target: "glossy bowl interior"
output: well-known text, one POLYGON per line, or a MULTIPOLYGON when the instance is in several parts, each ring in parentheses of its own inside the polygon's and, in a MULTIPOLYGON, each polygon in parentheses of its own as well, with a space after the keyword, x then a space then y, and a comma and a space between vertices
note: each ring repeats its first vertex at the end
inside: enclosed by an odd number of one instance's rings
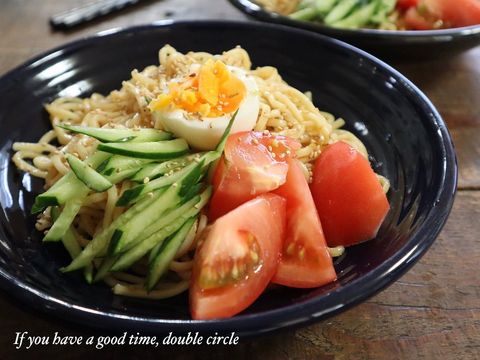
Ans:
POLYGON ((440 231, 450 211, 456 186, 456 162, 450 136, 440 116, 423 94, 401 74, 367 54, 341 42, 309 32, 285 27, 256 23, 206 22, 178 22, 152 25, 105 33, 69 44, 42 55, 9 73, 0 79, 0 225, 0 285, 15 298, 32 308, 51 313, 61 318, 91 326, 113 329, 134 329, 153 332, 180 331, 235 331, 242 336, 266 333, 282 328, 301 325, 330 316, 371 296, 398 278, 428 249, 440 231), (68 256, 59 244, 41 245, 41 234, 34 229, 34 217, 28 214, 34 198, 42 189, 42 181, 18 171, 10 160, 12 143, 16 141, 35 141, 51 127, 42 105, 60 96, 87 96, 93 92, 106 93, 119 87, 123 79, 129 78, 132 69, 158 63, 158 49, 168 43, 182 51, 208 51, 216 54, 240 44, 249 51, 254 66, 275 65, 287 81, 303 91, 312 90, 316 106, 346 119, 347 128, 355 133, 368 147, 374 169, 388 178, 392 185, 388 196, 392 208, 376 239, 348 249, 345 255, 335 261, 339 281, 317 289, 300 290, 277 287, 263 294, 257 302, 243 313, 231 319, 210 321, 192 321, 189 317, 187 295, 159 301, 150 301, 113 296, 109 288, 101 284, 87 285, 79 274, 62 274, 57 269, 68 262, 68 256))
POLYGON ((312 31, 339 39, 369 52, 385 60, 392 61, 397 59, 416 61, 420 59, 429 59, 441 56, 450 56, 476 46, 480 45, 480 25, 447 29, 419 31, 395 31, 371 29, 343 29, 326 26, 320 23, 294 20, 276 13, 265 10, 254 1, 248 0, 229 0, 233 5, 245 13, 261 21, 286 25, 312 31))

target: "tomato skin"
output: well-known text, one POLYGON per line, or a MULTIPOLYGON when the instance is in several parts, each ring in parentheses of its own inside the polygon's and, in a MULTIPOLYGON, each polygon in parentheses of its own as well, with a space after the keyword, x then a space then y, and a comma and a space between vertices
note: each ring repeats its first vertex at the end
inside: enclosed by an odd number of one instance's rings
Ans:
POLYGON ((290 287, 303 288, 311 288, 321 286, 336 280, 336 274, 331 257, 328 251, 321 224, 307 181, 297 160, 289 159, 289 169, 286 183, 274 192, 287 200, 287 228, 282 253, 282 257, 272 282, 290 287), (304 255, 300 257, 300 249, 304 250, 304 255), (289 252, 289 247, 295 250, 289 252))
POLYGON ((411 7, 404 13, 403 20, 407 29, 414 30, 432 30, 434 27, 433 21, 430 20, 421 15, 416 8, 411 7))
POLYGON ((210 228, 205 240, 197 247, 190 288, 190 310, 193 319, 214 319, 231 317, 244 310, 256 300, 265 289, 276 271, 280 256, 281 246, 285 233, 285 213, 286 201, 282 197, 272 194, 264 194, 244 204, 218 219, 210 228), (238 251, 239 246, 235 242, 239 238, 234 235, 240 231, 248 231, 257 239, 260 250, 262 264, 260 268, 232 284, 206 290, 201 288, 199 278, 202 269, 212 258, 223 257, 230 252, 231 256, 238 251))
POLYGON ((299 148, 300 144, 293 140, 285 137, 250 131, 252 132, 241 132, 230 135, 227 140, 224 152, 215 170, 213 181, 214 192, 210 202, 209 219, 214 220, 261 194, 269 192, 277 188, 285 182, 288 169, 287 158, 294 156, 295 150, 299 148))
POLYGON ((429 13, 446 22, 447 27, 459 27, 480 24, 480 2, 477 0, 423 0, 424 3, 429 13))
POLYGON ((397 5, 396 3, 397 8, 404 10, 408 9, 408 8, 417 6, 419 2, 419 0, 397 0, 397 5))
POLYGON ((321 221, 327 242, 329 246, 350 246, 374 238, 389 209, 389 203, 376 175, 365 158, 350 146, 343 142, 337 142, 327 147, 315 162, 313 175, 312 192, 321 221))

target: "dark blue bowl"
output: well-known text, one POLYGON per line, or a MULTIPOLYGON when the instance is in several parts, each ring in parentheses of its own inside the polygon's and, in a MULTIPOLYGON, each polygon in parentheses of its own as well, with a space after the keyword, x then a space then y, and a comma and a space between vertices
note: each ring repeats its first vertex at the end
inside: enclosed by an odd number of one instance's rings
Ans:
POLYGON ((320 23, 295 20, 264 9, 253 1, 249 0, 229 0, 233 5, 245 13, 259 20, 267 22, 281 24, 308 30, 333 37, 349 43, 374 54, 386 60, 410 60, 414 61, 442 56, 450 56, 476 46, 480 45, 480 25, 455 28, 418 31, 395 31, 361 28, 363 29, 344 29, 327 26, 320 23))
POLYGON ((453 147, 446 125, 428 99, 407 79, 384 63, 365 53, 339 41, 301 30, 259 23, 207 22, 179 22, 157 24, 107 32, 57 48, 34 59, 12 71, 0 79, 0 200, 0 285, 10 295, 31 308, 52 314, 62 319, 100 328, 139 330, 157 333, 194 331, 209 332, 235 332, 242 336, 268 333, 282 328, 303 325, 329 317, 365 300, 396 280, 415 263, 434 241, 445 222, 451 208, 456 187, 457 169, 453 147), (157 50, 167 42, 182 51, 201 50, 217 53, 240 44, 248 50, 255 65, 272 65, 277 67, 286 80, 303 91, 311 90, 319 107, 346 119, 347 127, 360 137, 370 151, 375 169, 390 179, 392 186, 389 196, 391 210, 375 240, 348 249, 345 255, 335 262, 339 278, 337 282, 317 289, 303 290, 278 287, 266 292, 246 311, 231 319, 208 321, 193 321, 189 319, 187 295, 161 301, 148 301, 115 296, 103 284, 87 285, 79 274, 62 274, 57 269, 67 263, 67 256, 60 245, 42 245, 40 235, 34 228, 34 217, 28 214, 35 195, 41 191, 42 182, 18 171, 10 161, 12 142, 17 141, 35 141, 50 128, 47 115, 42 106, 60 95, 88 95, 94 91, 105 93, 120 86, 122 80, 129 78, 130 70, 157 63, 157 50))

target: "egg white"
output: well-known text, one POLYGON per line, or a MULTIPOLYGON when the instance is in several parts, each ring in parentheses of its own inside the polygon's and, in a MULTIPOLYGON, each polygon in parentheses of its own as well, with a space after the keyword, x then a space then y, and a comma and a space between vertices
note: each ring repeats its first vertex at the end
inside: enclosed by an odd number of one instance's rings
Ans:
MULTIPOLYGON (((153 115, 155 122, 155 127, 164 129, 172 133, 179 138, 183 138, 194 148, 200 150, 213 150, 218 143, 234 113, 233 112, 219 117, 203 117, 197 114, 192 114, 182 109, 176 109, 170 111, 162 110, 154 111, 153 115)), ((259 91, 255 80, 242 69, 237 67, 228 66, 229 71, 236 76, 244 83, 246 90, 245 96, 238 108, 238 113, 236 117, 230 133, 252 130, 255 126, 258 116, 260 105, 259 91)), ((192 69, 193 70, 198 70, 198 66, 192 69)))

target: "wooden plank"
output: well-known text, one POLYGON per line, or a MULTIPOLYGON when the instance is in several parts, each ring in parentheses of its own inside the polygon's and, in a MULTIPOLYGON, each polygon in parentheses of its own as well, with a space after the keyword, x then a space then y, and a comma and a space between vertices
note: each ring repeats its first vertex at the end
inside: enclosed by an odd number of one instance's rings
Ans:
MULTIPOLYGON (((69 41, 87 36, 103 30, 121 27, 146 24, 155 21, 170 19, 192 20, 211 19, 245 20, 246 16, 231 5, 225 0, 178 0, 144 1, 134 6, 66 32, 54 31, 49 27, 48 20, 50 16, 57 13, 91 1, 92 0, 65 0, 61 1, 55 0, 43 0, 41 6, 32 1, 2 0, 0 15, 0 25, 2 37, 0 41, 0 53, 21 49, 28 49, 32 55, 40 53, 69 41)), ((0 62, 0 75, 10 68, 0 62)), ((28 59, 21 57, 16 65, 28 59)))
POLYGON ((464 126, 451 129, 451 133, 456 150, 458 160, 459 172, 459 181, 458 185, 459 189, 471 189, 480 190, 480 126, 476 126, 462 127, 464 126))
POLYGON ((480 57, 480 47, 475 48, 457 56, 438 58, 435 57, 431 60, 416 61, 399 63, 394 63, 393 65, 415 83, 420 89, 424 91, 438 109, 451 129, 462 126, 476 126, 480 125, 480 107, 476 105, 480 103, 480 68, 477 61, 480 57))

